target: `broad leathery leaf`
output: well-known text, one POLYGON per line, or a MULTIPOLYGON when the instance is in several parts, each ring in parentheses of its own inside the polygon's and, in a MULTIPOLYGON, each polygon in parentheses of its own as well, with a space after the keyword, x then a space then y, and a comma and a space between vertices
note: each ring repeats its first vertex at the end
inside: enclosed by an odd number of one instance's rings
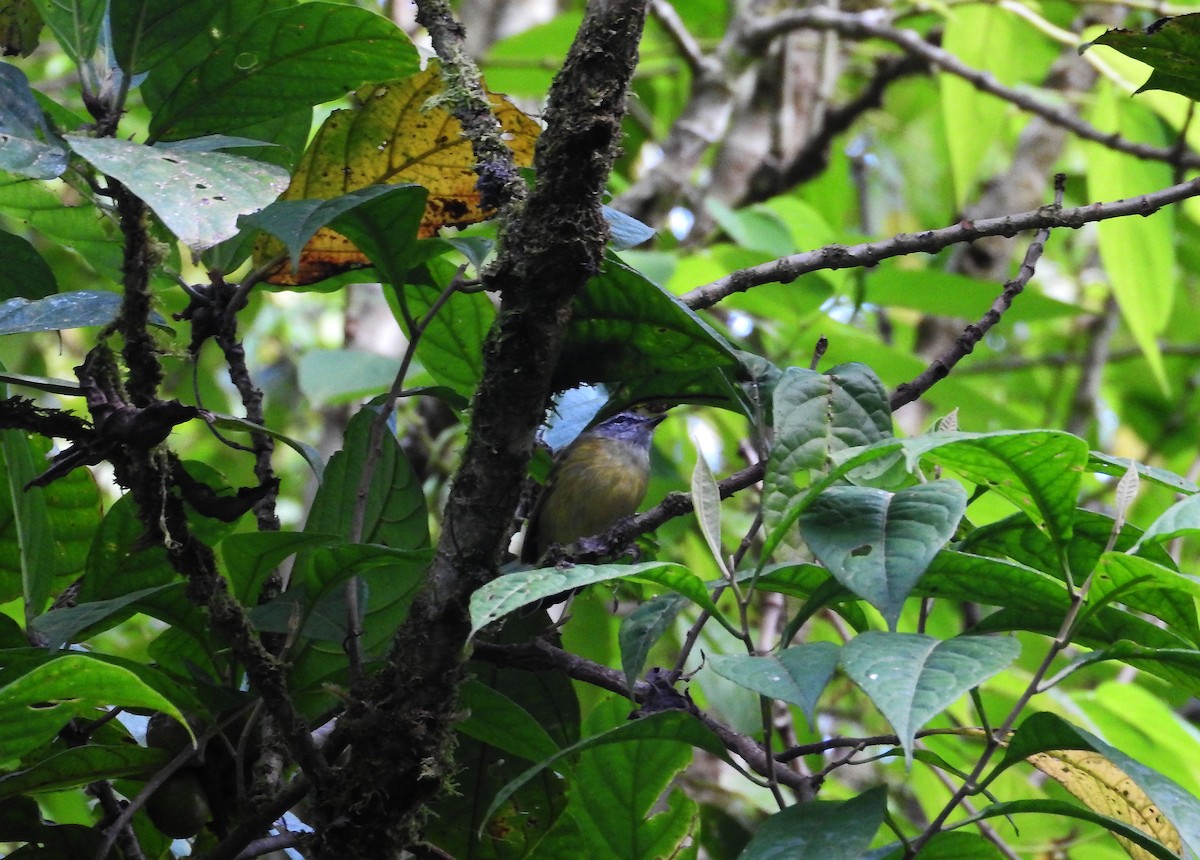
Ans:
MULTIPOLYGON (((960 831, 943 831, 935 834, 921 849, 920 856, 922 860, 1005 860, 1005 856, 996 845, 980 834, 960 831)), ((871 851, 863 855, 862 860, 903 860, 905 853, 905 846, 897 842, 871 851)))
MULTIPOLYGON (((594 746, 582 751, 571 773, 572 797, 567 811, 578 827, 591 856, 631 858, 658 858, 677 857, 698 835, 700 819, 698 806, 679 789, 669 790, 669 782, 692 761, 693 749, 682 744, 663 743, 653 738, 594 746), (658 806, 665 791, 666 809, 658 806)), ((609 697, 590 712, 583 727, 584 733, 593 735, 628 723, 629 702, 621 697, 609 697)))
POLYGON ((709 657, 708 663, 716 673, 739 685, 765 696, 778 699, 800 707, 811 728, 814 724, 816 703, 838 664, 839 648, 831 642, 813 642, 786 649, 775 655, 752 656, 746 655, 714 655, 709 657))
MULTIPOLYGON (((1029 763, 1053 779, 1092 810, 1126 822, 1151 835, 1177 855, 1182 854, 1182 843, 1178 832, 1129 777, 1102 755, 1086 750, 1058 750, 1045 753, 1037 753, 1028 757, 1029 763)), ((1153 855, 1119 834, 1114 834, 1133 860, 1146 860, 1153 855)))
POLYGON ((114 706, 142 708, 164 712, 183 723, 185 719, 174 704, 129 670, 82 654, 67 654, 35 668, 0 689, 0 747, 7 757, 15 758, 46 743, 70 720, 77 717, 93 718, 100 715, 99 709, 114 706))
POLYGON ((141 600, 169 589, 179 589, 182 583, 170 583, 136 590, 124 595, 106 600, 88 602, 52 610, 36 619, 32 626, 45 638, 45 647, 53 653, 67 644, 86 639, 127 619, 137 610, 137 605, 141 600), (88 635, 81 637, 85 630, 88 635))
POLYGON ((522 786, 544 770, 564 760, 568 761, 584 750, 609 744, 651 741, 658 743, 677 743, 702 749, 724 760, 728 760, 728 755, 722 743, 694 716, 684 711, 665 710, 627 721, 615 727, 584 738, 556 754, 537 763, 503 788, 492 801, 485 818, 489 818, 522 786))
POLYGON ((1200 77, 1197 73, 1197 61, 1200 57, 1200 14, 1187 14, 1158 20, 1142 33, 1121 29, 1110 30, 1081 49, 1097 45, 1105 45, 1153 68, 1150 78, 1136 91, 1161 90, 1178 93, 1194 101, 1200 99, 1200 77))
POLYGON ((842 486, 828 489, 817 498, 799 520, 801 534, 810 549, 840 583, 875 606, 894 629, 905 600, 940 549, 951 539, 966 507, 966 493, 956 481, 938 480, 893 493, 866 487, 842 486))
POLYGON ((1165 776, 1147 767, 1086 731, 1071 725, 1055 714, 1035 713, 1022 722, 1010 741, 1003 760, 988 778, 989 782, 1002 771, 1036 754, 1064 750, 1083 750, 1098 754, 1130 780, 1129 791, 1135 786, 1177 832, 1184 846, 1193 853, 1200 849, 1200 800, 1165 776))
POLYGON ((1107 552, 1100 559, 1093 578, 1092 593, 1095 599, 1103 599, 1113 592, 1120 594, 1116 599, 1128 607, 1160 619, 1171 630, 1190 639, 1193 644, 1200 645, 1200 624, 1198 620, 1195 600, 1200 597, 1200 582, 1169 567, 1157 564, 1149 559, 1120 552, 1107 552))
MULTIPOLYGON (((471 142, 463 136, 460 122, 440 103, 445 87, 436 63, 410 77, 376 85, 358 93, 358 107, 333 112, 317 132, 306 151, 282 200, 329 199, 375 184, 418 184, 430 192, 418 232, 421 237, 431 237, 442 226, 462 226, 484 220, 495 213, 482 205, 471 142)), ((280 285, 304 285, 370 262, 347 237, 323 227, 307 243, 296 271, 281 267, 268 281, 280 285)), ((540 129, 535 122, 502 97, 494 94, 488 98, 518 167, 532 165, 533 148, 540 129)), ((256 263, 261 264, 277 255, 279 246, 273 240, 260 240, 255 250, 256 263)))
MULTIPOLYGON (((943 73, 938 76, 941 92, 940 102, 946 134, 946 144, 954 183, 955 201, 960 208, 976 197, 978 180, 984 160, 1009 120, 1009 114, 995 96, 980 91, 959 76, 943 73)), ((1026 26, 1015 16, 995 5, 956 7, 946 19, 943 47, 968 65, 990 73, 1007 85, 1019 80, 1023 55, 1020 46, 1023 35, 1018 29, 1026 26)))
POLYGON ((67 169, 68 151, 53 135, 29 86, 28 79, 20 69, 8 63, 0 63, 0 169, 35 179, 52 179, 62 174, 67 169))
POLYGON ((40 12, 43 20, 53 33, 60 45, 79 68, 92 59, 103 26, 107 0, 35 0, 35 4, 40 12))
POLYGON ((166 227, 194 251, 203 250, 238 234, 237 217, 265 208, 287 186, 288 176, 281 168, 218 151, 192 151, 163 144, 152 147, 116 139, 97 139, 68 135, 67 139, 72 148, 99 170, 118 179, 150 206, 166 227))
POLYGON ((175 0, 110 0, 110 13, 113 53, 121 68, 129 75, 145 72, 162 62, 184 46, 211 23, 214 15, 227 0, 190 0, 186 3, 180 3, 175 0))
POLYGON ((455 730, 509 753, 533 762, 555 755, 561 749, 536 719, 519 704, 503 693, 474 679, 467 679, 459 689, 460 704, 469 710, 469 717, 455 724, 455 730))
POLYGON ((470 637, 489 624, 523 607, 561 593, 597 583, 620 579, 630 579, 653 583, 678 592, 712 613, 716 619, 729 626, 710 597, 704 581, 680 564, 647 562, 633 565, 577 565, 568 569, 544 568, 501 575, 471 594, 470 611, 472 622, 470 637))
POLYGON ((841 650, 841 668, 870 698, 893 727, 904 750, 906 763, 911 765, 914 736, 922 726, 968 691, 1004 669, 1019 655, 1020 644, 1014 636, 963 636, 945 640, 921 634, 868 631, 847 642, 841 650))
POLYGON ((75 328, 108 325, 120 310, 121 294, 105 291, 85 290, 56 294, 33 300, 26 298, 12 298, 0 303, 0 335, 70 329, 75 328))
POLYGON ((334 545, 343 541, 339 536, 308 532, 250 532, 231 535, 221 544, 221 558, 231 583, 234 595, 244 606, 256 604, 260 589, 273 569, 287 558, 302 550, 334 545))
POLYGON ((0 318, 4 316, 5 301, 16 298, 39 299, 53 295, 57 292, 56 278, 45 261, 28 240, 4 231, 0 231, 0 258, 6 262, 0 270, 0 318))
MULTIPOLYGON (((196 65, 173 79, 178 83, 156 104, 152 104, 151 137, 158 140, 187 138, 215 132, 227 132, 340 97, 368 82, 389 79, 417 70, 420 61, 410 39, 387 18, 364 9, 334 3, 314 2, 262 12, 251 20, 232 23, 233 32, 222 32, 208 52, 198 55, 196 65)), ((165 63, 158 68, 165 83, 171 70, 165 63)), ((184 50, 189 60, 199 52, 184 50)))
POLYGON ((877 376, 866 365, 851 363, 837 366, 825 373, 794 367, 785 370, 774 391, 772 425, 776 434, 768 459, 763 492, 763 516, 768 529, 778 524, 786 507, 798 491, 796 474, 811 471, 822 471, 831 467, 833 453, 875 443, 891 436, 891 416, 887 393, 877 376))
POLYGON ((622 668, 628 689, 633 689, 636 680, 641 674, 651 649, 673 624, 680 611, 688 604, 687 599, 677 594, 663 594, 655 597, 641 604, 621 620, 618 636, 622 668))
POLYGON ((861 860, 884 819, 887 809, 886 789, 875 787, 852 799, 840 802, 820 801, 793 805, 777 812, 764 822, 739 856, 739 860, 861 860))
POLYGON ((904 446, 911 465, 923 455, 929 460, 953 470, 960 475, 1001 495, 1042 525, 1060 551, 1064 551, 1071 536, 1082 474, 1088 459, 1088 448, 1085 441, 1069 434, 1052 431, 1029 431, 1025 432, 986 434, 932 434, 912 440, 904 446))
POLYGON ((585 383, 616 383, 640 377, 654 377, 667 374, 691 373, 708 368, 733 368, 737 362, 736 354, 726 340, 677 298, 610 254, 601 273, 590 279, 575 299, 563 351, 555 370, 553 386, 557 392, 585 383))
MULTIPOLYGON (((1097 224, 1099 254, 1124 319, 1162 391, 1167 392, 1167 381, 1157 340, 1171 316, 1176 287, 1173 209, 1168 207, 1156 213, 1137 219, 1110 219, 1097 224)), ((1169 185, 1172 180, 1171 168, 1165 164, 1143 161, 1113 151, 1101 144, 1086 142, 1088 193, 1093 199, 1118 199, 1144 193, 1145 189, 1169 185)), ((1126 139, 1168 146, 1158 118, 1146 108, 1118 94, 1112 82, 1100 80, 1090 120, 1100 130, 1118 133, 1126 139)))

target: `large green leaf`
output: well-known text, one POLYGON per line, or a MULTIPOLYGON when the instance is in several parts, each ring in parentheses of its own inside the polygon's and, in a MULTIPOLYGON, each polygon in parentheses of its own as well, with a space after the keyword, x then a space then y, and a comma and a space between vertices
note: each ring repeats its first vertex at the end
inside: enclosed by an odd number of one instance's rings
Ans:
POLYGON ((51 179, 62 174, 67 168, 68 151, 52 135, 40 108, 34 97, 25 74, 18 68, 7 63, 0 63, 0 169, 36 179, 51 179))
POLYGON ((938 480, 893 493, 865 487, 844 486, 831 488, 822 493, 800 518, 800 531, 807 545, 840 583, 875 606, 894 629, 906 599, 935 556, 955 532, 966 506, 966 493, 956 481, 938 480))
POLYGON ((97 717, 100 708, 114 706, 145 708, 166 713, 182 722, 184 718, 174 704, 129 670, 94 659, 90 655, 68 654, 33 669, 0 689, 0 746, 6 758, 15 758, 46 743, 70 720, 77 717, 97 717))
POLYGON ((151 147, 123 140, 88 138, 68 135, 70 147, 99 170, 120 180, 151 207, 167 228, 194 251, 203 250, 238 234, 237 217, 259 210, 271 203, 287 186, 289 177, 282 168, 218 151, 197 151, 188 147, 163 144, 151 147))
POLYGON ((39 299, 52 295, 58 291, 55 276, 37 250, 25 238, 0 230, 0 258, 5 259, 5 265, 0 271, 0 316, 3 316, 6 301, 14 298, 39 299))
POLYGON ((184 53, 187 59, 196 58, 196 65, 183 74, 178 69, 163 65, 156 67, 160 89, 149 100, 154 112, 150 130, 154 139, 177 139, 233 130, 340 97, 368 82, 390 80, 418 70, 417 52, 405 34, 384 16, 352 6, 323 2, 314 2, 262 12, 273 3, 248 4, 259 8, 236 12, 228 11, 230 30, 209 24, 218 33, 208 45, 190 45, 184 53), (171 79, 177 84, 168 90, 164 83, 171 79), (210 48, 202 54, 197 48, 210 48))
MULTIPOLYGON (((626 742, 593 746, 582 751, 573 770, 571 802, 567 811, 579 829, 582 843, 591 855, 647 860, 675 856, 697 836, 700 822, 698 806, 678 788, 668 791, 669 782, 692 761, 692 749, 684 744, 662 742, 657 738, 630 739, 626 742), (667 791, 665 806, 657 806, 654 814, 649 814, 667 791)), ((584 733, 593 734, 628 724, 628 701, 612 696, 593 710, 584 724, 584 733)))
MULTIPOLYGON (((55 544, 53 526, 44 488, 26 488, 40 470, 34 458, 33 437, 20 430, 0 430, 0 451, 7 480, 0 506, 0 542, 16 549, 10 559, 16 562, 24 605, 25 619, 32 619, 41 614, 49 601, 55 572, 55 544)), ((11 561, 5 559, 0 568, 11 570, 11 561)), ((37 453, 44 453, 39 444, 37 453)))
POLYGON ((633 378, 694 371, 704 368, 735 366, 735 353, 724 339, 675 297, 610 255, 601 274, 591 279, 575 299, 563 351, 555 371, 554 387, 561 391, 581 383, 618 382, 633 378))
POLYGON ((53 33, 61 46, 77 65, 81 66, 92 59, 103 26, 107 0, 34 0, 44 21, 53 33))
MULTIPOLYGON (((1125 323, 1141 349, 1159 386, 1165 391, 1168 383, 1157 339, 1170 319, 1175 299, 1176 284, 1173 207, 1168 207, 1146 217, 1110 219, 1097 223, 1098 251, 1125 323)), ((1100 143, 1086 143, 1088 191, 1093 200, 1113 200, 1145 193, 1147 189, 1166 186, 1172 182, 1171 166, 1121 154, 1100 143)), ((1159 120, 1147 109, 1124 98, 1109 81, 1101 79, 1090 120, 1099 129, 1119 134, 1127 140, 1167 145, 1159 120)))
POLYGON ((714 671, 737 684, 761 694, 799 706, 811 726, 814 722, 816 703, 838 664, 839 648, 830 642, 813 642, 786 649, 775 655, 754 656, 740 655, 712 655, 708 661, 714 671))
POLYGON ((763 504, 764 521, 769 528, 777 524, 788 504, 798 491, 796 473, 829 469, 835 452, 879 442, 891 436, 891 415, 886 391, 875 374, 865 365, 852 363, 838 366, 825 373, 794 367, 786 369, 774 389, 772 425, 775 433, 764 479, 763 504))
POLYGON ((165 60, 193 39, 197 32, 209 27, 214 15, 228 0, 191 0, 183 4, 175 0, 110 0, 110 13, 113 53, 121 68, 130 75, 147 71, 165 60))
POLYGON ((88 785, 99 780, 148 775, 167 763, 171 757, 166 751, 141 747, 131 743, 124 745, 89 745, 63 750, 29 767, 0 776, 0 801, 17 795, 63 790, 88 785))
POLYGON ((484 627, 525 606, 589 585, 619 579, 643 581, 663 586, 683 595, 710 612, 719 620, 724 620, 710 597, 705 582, 682 565, 670 563, 648 562, 634 565, 607 564, 603 565, 579 565, 569 568, 544 568, 507 574, 497 577, 474 592, 469 600, 472 623, 472 636, 484 627))
POLYGON ((776 813, 761 825, 754 837, 739 856, 739 860, 861 860, 887 812, 887 797, 885 788, 876 787, 848 801, 818 801, 790 806, 776 813))
POLYGON ((1018 656, 1020 645, 1016 638, 1005 636, 965 636, 944 640, 921 634, 868 631, 849 641, 841 650, 841 665, 846 674, 866 693, 892 725, 904 750, 906 761, 911 763, 914 736, 921 727, 968 691, 1004 669, 1018 656))
POLYGON ((1085 47, 1095 44, 1108 46, 1151 67, 1153 72, 1137 92, 1159 89, 1181 94, 1194 101, 1200 99, 1200 75, 1196 72, 1200 60, 1200 14, 1186 14, 1158 20, 1142 34, 1122 29, 1110 30, 1085 47))

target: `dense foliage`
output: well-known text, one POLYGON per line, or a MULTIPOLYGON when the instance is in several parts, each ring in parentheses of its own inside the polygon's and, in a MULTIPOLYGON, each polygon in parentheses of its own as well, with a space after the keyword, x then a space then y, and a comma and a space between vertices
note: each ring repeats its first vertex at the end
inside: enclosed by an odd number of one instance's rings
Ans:
POLYGON ((0 0, 0 384, 0 602, 0 848, 12 857, 202 857, 809 858, 1179 857, 1200 854, 1200 696, 1198 375, 1200 135, 1193 120, 1200 26, 1185 6, 1002 2, 788 7, 739 0, 443 3, 378 4, 257 0, 0 0), (672 410, 656 434, 647 512, 524 566, 508 548, 558 450, 597 418, 636 405, 672 410))

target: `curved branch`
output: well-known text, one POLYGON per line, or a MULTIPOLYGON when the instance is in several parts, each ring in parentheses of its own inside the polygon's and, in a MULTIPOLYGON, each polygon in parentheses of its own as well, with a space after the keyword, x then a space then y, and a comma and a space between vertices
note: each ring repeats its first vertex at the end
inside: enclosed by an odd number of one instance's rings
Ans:
POLYGON ((884 241, 848 246, 840 244, 786 257, 736 272, 686 293, 681 298, 691 309, 709 308, 729 295, 768 283, 790 283, 801 275, 818 270, 852 268, 871 265, 888 258, 921 252, 933 253, 955 244, 972 241, 987 236, 1013 236, 1020 232, 1033 229, 1066 227, 1075 229, 1087 223, 1132 215, 1149 215, 1164 207, 1200 194, 1200 178, 1137 197, 1058 210, 1050 205, 1023 213, 973 221, 965 220, 949 227, 917 233, 900 234, 884 241))
POLYGON ((915 31, 896 28, 886 25, 887 14, 876 10, 860 13, 844 13, 825 8, 786 11, 754 26, 743 35, 749 51, 759 49, 774 38, 796 29, 833 30, 844 36, 857 39, 876 38, 888 41, 950 74, 960 77, 982 92, 988 93, 1069 130, 1079 137, 1141 159, 1162 161, 1186 168, 1200 167, 1200 155, 1193 152, 1180 153, 1175 147, 1158 147, 1126 140, 1117 134, 1104 132, 1087 122, 1019 90, 1000 83, 991 74, 969 67, 952 54, 931 44, 915 31))

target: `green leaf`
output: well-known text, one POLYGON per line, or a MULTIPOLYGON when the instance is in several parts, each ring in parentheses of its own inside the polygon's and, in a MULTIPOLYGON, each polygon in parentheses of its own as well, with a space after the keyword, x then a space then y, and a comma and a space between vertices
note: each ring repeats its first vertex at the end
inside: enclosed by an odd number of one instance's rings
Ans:
POLYGON ((166 764, 171 757, 165 750, 144 748, 131 743, 124 745, 90 745, 64 750, 39 761, 30 767, 0 776, 0 801, 20 795, 64 790, 84 786, 103 779, 145 776, 166 764))
POLYGON ((671 626, 681 610, 688 604, 687 599, 675 594, 666 594, 657 596, 641 604, 621 620, 618 636, 622 667, 628 689, 633 689, 635 681, 641 674, 651 649, 671 626))
POLYGON ((68 142, 75 151, 102 172, 118 179, 150 206, 166 227, 195 252, 211 247, 238 233, 237 217, 259 210, 271 203, 287 186, 289 179, 287 172, 272 165, 218 151, 197 151, 165 144, 152 147, 117 139, 97 139, 68 135, 68 142))
POLYGON ((739 247, 760 251, 772 257, 781 257, 795 253, 797 249, 787 225, 779 216, 765 206, 751 206, 736 211, 712 197, 705 199, 705 207, 716 222, 733 240, 739 247))
POLYGON ((123 70, 130 75, 145 72, 164 61, 194 38, 197 32, 207 27, 226 0, 190 0, 186 3, 180 3, 175 0, 111 0, 110 9, 113 54, 123 70))
POLYGON ((886 790, 882 787, 875 787, 852 799, 840 802, 818 801, 790 806, 774 814, 760 826, 754 837, 739 856, 739 860, 861 860, 887 813, 886 790))
POLYGON ((231 535, 221 544, 221 555, 230 577, 235 597, 244 605, 255 605, 261 587, 272 570, 287 558, 302 550, 333 545, 342 541, 338 536, 307 532, 250 532, 231 535))
POLYGON ((1051 431, 1031 431, 990 434, 931 434, 905 444, 911 462, 926 451, 928 460, 953 470, 960 475, 1001 495, 1042 524, 1053 542, 1063 551, 1071 535, 1083 469, 1088 457, 1087 445, 1083 440, 1069 434, 1051 431))
MULTIPOLYGON (((404 247, 398 240, 407 236, 415 239, 416 227, 424 210, 427 191, 420 186, 411 184, 367 186, 330 199, 277 200, 258 212, 244 216, 240 225, 264 230, 284 242, 293 265, 297 264, 303 247, 317 231, 357 208, 383 197, 389 198, 386 205, 374 207, 356 219, 351 217, 348 221, 376 238, 390 234, 394 244, 404 247), (397 230, 396 223, 403 219, 412 220, 412 229, 402 232, 397 230)), ((395 254, 395 248, 388 245, 386 253, 373 245, 370 249, 364 246, 365 240, 355 244, 374 261, 386 259, 389 254, 395 254)))
POLYGON ((41 614, 49 601, 55 570, 54 560, 56 552, 52 522, 43 487, 26 488, 40 471, 34 461, 34 452, 29 435, 19 429, 0 430, 0 451, 3 455, 7 484, 5 506, 12 517, 4 531, 12 530, 19 550, 18 554, 25 618, 31 620, 41 614))
POLYGON ((799 706, 810 726, 814 726, 816 704, 839 662, 839 648, 830 642, 813 642, 786 649, 775 655, 756 656, 736 655, 710 655, 708 662, 714 671, 737 684, 760 694, 799 706))
POLYGON ((1111 456, 1096 451, 1090 452, 1086 468, 1090 471, 1117 477, 1124 475, 1131 463, 1138 470, 1139 477, 1188 495, 1200 494, 1200 486, 1168 470, 1159 467, 1151 466, 1133 461, 1129 458, 1111 456))
POLYGON ((807 545, 840 583, 869 602, 882 613, 893 630, 906 599, 937 553, 953 535, 968 502, 964 490, 956 481, 938 480, 893 493, 864 487, 832 487, 820 495, 800 518, 800 531, 807 545))
MULTIPOLYGON (((597 745, 583 750, 573 771, 571 802, 568 810, 592 856, 651 859, 679 856, 683 846, 691 842, 699 830, 699 809, 678 787, 667 794, 665 809, 659 807, 653 816, 649 811, 659 803, 671 780, 692 761, 692 749, 682 744, 663 743, 657 738, 637 738, 622 743, 597 745)), ((628 701, 612 696, 590 712, 583 731, 592 734, 622 726, 628 720, 628 701)))
POLYGON ((1104 553, 1096 569, 1092 593, 1099 600, 1119 590, 1119 600, 1127 606, 1160 619, 1169 629, 1186 636, 1195 644, 1200 645, 1200 626, 1198 622, 1195 600, 1200 597, 1200 581, 1142 557, 1128 555, 1121 552, 1104 553))
POLYGON ((847 642, 841 650, 841 667, 871 699, 888 720, 899 737, 907 763, 911 764, 914 736, 921 727, 968 691, 999 672, 1015 660, 1021 646, 1015 637, 992 637, 964 636, 943 640, 921 634, 868 631, 847 642))
POLYGON ((51 30, 62 47, 79 68, 92 58, 103 24, 108 0, 34 0, 43 20, 51 30))
POLYGON ((688 598, 721 620, 720 612, 710 598, 705 583, 682 564, 648 562, 634 565, 607 564, 603 565, 577 565, 571 568, 544 568, 501 575, 471 594, 470 609, 472 628, 469 635, 473 637, 482 628, 525 606, 559 594, 589 585, 619 579, 630 579, 648 582, 666 587, 688 598))
MULTIPOLYGON (((260 13, 248 21, 241 17, 185 75, 165 65, 157 67, 163 82, 173 79, 178 85, 162 93, 162 99, 148 98, 154 113, 149 132, 154 139, 178 139, 216 132, 227 132, 340 97, 368 82, 395 79, 417 71, 419 63, 415 48, 402 31, 384 17, 364 9, 334 3, 314 2, 264 12, 247 8, 244 14, 260 13)), ((190 60, 195 54, 194 47, 186 53, 190 60)))
MULTIPOLYGON (((417 347, 417 356, 434 380, 468 399, 473 396, 482 377, 483 363, 482 345, 497 313, 486 294, 455 291, 425 328, 417 347)), ((405 302, 410 316, 418 323, 424 318, 456 272, 454 267, 445 260, 433 260, 413 271, 398 300, 405 302)), ((410 336, 408 325, 401 314, 396 315, 410 336)))
MULTIPOLYGON (((1173 209, 1169 207, 1141 218, 1107 219, 1097 224, 1099 254, 1125 322, 1148 363, 1153 376, 1163 391, 1168 389, 1166 374, 1157 340, 1171 317, 1176 288, 1173 209)), ((1088 142, 1085 146, 1089 197, 1096 199, 1118 199, 1145 193, 1146 188, 1163 187, 1173 182, 1170 165, 1140 160, 1117 152, 1101 144, 1088 142)), ((1158 119, 1147 108, 1123 98, 1109 81, 1101 79, 1090 120, 1099 130, 1120 134, 1124 139, 1164 146, 1169 145, 1158 119)))
MULTIPOLYGON (((932 269, 913 270, 894 266, 883 266, 866 272, 865 301, 887 307, 906 308, 931 314, 977 320, 985 314, 997 298, 998 288, 994 282, 974 279, 960 274, 932 269)), ((1083 314, 1083 309, 1027 290, 1005 313, 1005 319, 1044 320, 1083 314)))
POLYGON ((52 179, 62 174, 67 168, 69 153, 53 135, 31 90, 26 76, 20 69, 7 63, 0 63, 0 168, 20 175, 37 179, 52 179))
MULTIPOLYGON (((940 103, 946 130, 946 142, 954 184, 956 204, 961 208, 977 196, 976 184, 985 158, 1000 136, 1008 120, 1007 113, 996 97, 978 90, 967 80, 952 74, 940 74, 939 79, 942 96, 940 103)), ((1022 62, 1022 37, 1017 19, 1005 10, 989 5, 955 7, 946 20, 943 48, 971 67, 980 68, 1008 85, 1015 81, 1022 62)))
POLYGON ((1200 532, 1200 493, 1177 502, 1160 515, 1146 530, 1131 551, 1136 552, 1144 543, 1161 543, 1185 536, 1193 536, 1200 532))
POLYGON ((57 286, 55 276, 36 249, 26 239, 0 230, 0 258, 6 262, 0 270, 0 319, 4 317, 7 300, 15 298, 38 299, 56 294, 57 286))
POLYGON ((0 8, 0 54, 29 57, 37 47, 43 22, 37 9, 35 0, 7 0, 0 8))
POLYGON ((830 468, 833 453, 878 442, 891 436, 891 416, 887 393, 874 373, 864 365, 853 363, 835 367, 825 374, 801 368, 787 368, 774 390, 772 424, 775 434, 764 479, 763 504, 764 520, 769 529, 777 526, 788 504, 798 492, 795 474, 804 471, 822 471, 830 468))
POLYGON ((459 688, 460 704, 469 711, 469 716, 455 725, 456 730, 499 749, 532 762, 553 756, 559 751, 559 747, 537 720, 526 710, 506 695, 473 679, 469 679, 459 688))
POLYGON ((304 352, 297 364, 299 390, 315 406, 322 406, 358 402, 378 395, 388 390, 393 382, 400 367, 399 359, 360 349, 315 349, 304 352))
POLYGON ((121 297, 118 293, 89 290, 82 290, 51 295, 32 301, 26 298, 13 298, 0 303, 0 335, 58 330, 107 325, 115 318, 120 309, 121 297))
POLYGON ((544 770, 563 760, 569 760, 582 751, 609 744, 623 744, 636 741, 654 741, 661 744, 683 744, 702 749, 724 759, 727 755, 721 743, 695 716, 682 711, 659 711, 587 737, 561 750, 553 756, 542 760, 524 772, 498 792, 491 804, 485 818, 490 818, 515 791, 544 770))
POLYGON ((182 583, 170 583, 136 590, 124 595, 106 600, 88 602, 53 610, 37 618, 32 627, 46 638, 45 648, 53 652, 72 642, 82 641, 125 620, 137 611, 137 606, 142 599, 170 589, 180 590, 182 583))
POLYGON ((46 743, 70 720, 77 717, 98 717, 100 708, 115 706, 145 708, 164 712, 182 722, 184 718, 175 705, 129 670, 79 654, 68 654, 35 668, 0 689, 0 747, 8 758, 15 758, 46 743))
POLYGON ((693 470, 691 484, 691 496, 694 512, 709 550, 719 569, 724 570, 728 568, 721 544, 721 528, 720 495, 716 480, 708 466, 703 450, 696 444, 696 462, 693 470))
POLYGON ((1197 73, 1197 63, 1200 58, 1200 14, 1186 14, 1173 17, 1159 19, 1142 33, 1121 29, 1110 30, 1092 42, 1080 47, 1081 52, 1092 45, 1106 45, 1153 68, 1150 78, 1136 91, 1161 90, 1178 93, 1194 101, 1200 100, 1200 77, 1197 73))
POLYGON ((573 312, 553 383, 556 390, 565 390, 583 383, 618 382, 637 377, 652 377, 659 374, 693 372, 703 368, 732 367, 737 363, 733 350, 719 334, 672 295, 610 255, 601 274, 590 279, 573 303, 573 312))

